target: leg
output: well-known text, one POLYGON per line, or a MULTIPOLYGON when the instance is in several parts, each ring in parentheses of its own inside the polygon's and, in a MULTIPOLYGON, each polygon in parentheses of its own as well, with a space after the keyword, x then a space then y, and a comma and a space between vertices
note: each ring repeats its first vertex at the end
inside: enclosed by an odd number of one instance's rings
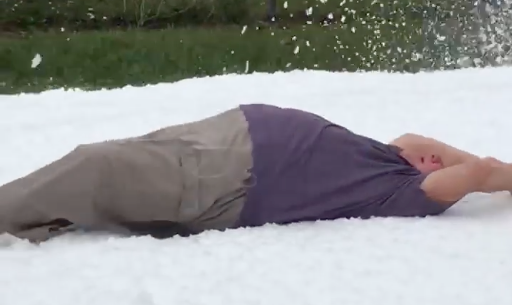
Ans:
POLYGON ((62 158, 22 178, 18 179, 0 187, 0 234, 7 233, 21 237, 27 236, 31 241, 43 241, 55 235, 59 231, 54 229, 63 227, 64 223, 56 220, 66 220, 78 225, 88 227, 108 227, 109 223, 99 212, 95 205, 95 201, 102 179, 103 172, 107 165, 106 160, 96 149, 89 146, 81 146, 62 158))
POLYGON ((183 184, 192 184, 195 177, 185 180, 184 164, 195 163, 186 142, 172 138, 165 140, 118 140, 92 144, 82 145, 62 158, 22 178, 0 187, 0 234, 6 232, 21 238, 28 238, 33 241, 43 241, 61 233, 62 229, 71 225, 79 229, 125 234, 131 234, 129 224, 157 221, 166 222, 170 224, 190 221, 206 208, 199 203, 184 205, 182 199, 189 188, 183 184))
POLYGON ((236 222, 244 201, 246 182, 250 177, 249 169, 252 165, 252 148, 247 123, 240 110, 236 109, 198 122, 169 127, 140 137, 81 146, 61 159, 27 176, 0 187, 0 234, 7 233, 34 241, 42 241, 61 233, 61 228, 68 222, 72 228, 96 230, 125 234, 137 233, 144 234, 156 231, 159 235, 182 234, 184 228, 194 233, 210 229, 227 229, 236 222))

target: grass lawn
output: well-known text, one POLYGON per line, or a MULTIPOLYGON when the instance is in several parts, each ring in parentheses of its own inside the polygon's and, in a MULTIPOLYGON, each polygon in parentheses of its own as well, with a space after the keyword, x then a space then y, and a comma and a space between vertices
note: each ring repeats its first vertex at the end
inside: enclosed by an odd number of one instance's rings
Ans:
POLYGON ((380 70, 413 71, 422 63, 411 61, 411 51, 421 43, 421 37, 406 29, 398 30, 392 26, 380 26, 377 35, 375 30, 362 25, 354 29, 341 26, 315 26, 311 25, 282 29, 231 26, 150 30, 135 29, 127 31, 88 31, 75 33, 59 32, 38 32, 25 38, 4 36, 0 38, 0 66, 7 68, 0 70, 0 93, 37 92, 51 88, 74 87, 87 89, 112 88, 128 85, 141 85, 173 81, 196 76, 216 75, 226 73, 239 73, 284 71, 295 69, 319 69, 335 71, 380 70), (38 53, 43 59, 37 67, 31 67, 32 60, 38 53))

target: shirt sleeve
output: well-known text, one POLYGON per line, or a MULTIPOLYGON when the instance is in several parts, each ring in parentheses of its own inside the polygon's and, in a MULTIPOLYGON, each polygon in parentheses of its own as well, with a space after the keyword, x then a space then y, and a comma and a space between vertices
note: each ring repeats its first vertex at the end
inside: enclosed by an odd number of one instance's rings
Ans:
POLYGON ((376 212, 376 216, 391 217, 422 217, 441 214, 447 210, 452 204, 437 202, 427 196, 421 187, 422 182, 427 176, 423 174, 411 176, 405 176, 402 182, 391 195, 380 203, 376 212))

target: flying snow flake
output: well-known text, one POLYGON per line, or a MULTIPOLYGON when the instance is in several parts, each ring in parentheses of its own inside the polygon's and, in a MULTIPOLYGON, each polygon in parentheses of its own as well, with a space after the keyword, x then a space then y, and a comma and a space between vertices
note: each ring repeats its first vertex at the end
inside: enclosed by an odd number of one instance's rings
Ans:
POLYGON ((247 29, 247 25, 244 25, 241 32, 242 36, 246 31, 247 29))
POLYGON ((286 0, 283 5, 283 8, 287 9, 288 7, 288 3, 286 0))
POLYGON ((351 30, 354 34, 356 32, 356 28, 354 27, 352 27, 351 30))
POLYGON ((308 7, 310 8, 306 9, 306 15, 308 16, 312 15, 313 11, 313 7, 308 7))
POLYGON ((249 71, 249 61, 248 60, 246 62, 245 71, 246 75, 249 71))
POLYGON ((34 58, 32 59, 31 68, 35 68, 41 63, 42 59, 42 58, 40 54, 36 54, 34 58))
POLYGON ((298 46, 296 46, 294 50, 294 54, 298 54, 300 50, 300 47, 298 46))

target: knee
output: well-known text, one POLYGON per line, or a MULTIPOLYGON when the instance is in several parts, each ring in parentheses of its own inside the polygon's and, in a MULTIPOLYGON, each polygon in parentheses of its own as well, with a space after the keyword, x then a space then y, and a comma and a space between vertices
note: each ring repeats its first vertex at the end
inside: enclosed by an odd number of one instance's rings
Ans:
POLYGON ((89 166, 100 169, 107 165, 109 157, 113 154, 113 148, 107 143, 95 143, 91 144, 83 144, 79 145, 74 149, 73 153, 89 166))
POLYGON ((101 142, 99 143, 81 144, 77 146, 74 150, 76 152, 93 156, 100 155, 104 155, 108 153, 113 150, 113 145, 109 142, 101 142))

